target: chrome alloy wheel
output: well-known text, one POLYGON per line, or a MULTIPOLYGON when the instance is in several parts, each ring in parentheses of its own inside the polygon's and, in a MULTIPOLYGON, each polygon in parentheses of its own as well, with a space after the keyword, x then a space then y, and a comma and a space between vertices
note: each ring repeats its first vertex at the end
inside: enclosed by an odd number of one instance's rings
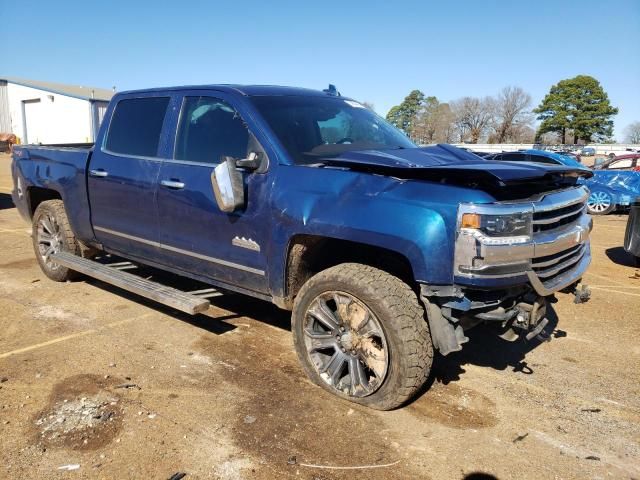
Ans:
POLYGON ((43 261, 49 269, 54 270, 60 266, 50 259, 50 254, 60 251, 63 245, 62 234, 60 226, 54 216, 47 213, 39 218, 37 228, 37 242, 39 254, 41 255, 43 261))
POLYGON ((365 397, 375 392, 383 384, 389 365, 389 353, 385 335, 380 323, 373 313, 360 301, 348 293, 335 291, 329 291, 320 295, 313 300, 306 311, 304 325, 304 338, 306 350, 313 366, 324 381, 339 392, 354 397, 365 397))
POLYGON ((612 201, 611 197, 608 193, 600 191, 596 191, 591 193, 587 202, 587 206, 590 212, 600 213, 605 211, 610 208, 612 201))

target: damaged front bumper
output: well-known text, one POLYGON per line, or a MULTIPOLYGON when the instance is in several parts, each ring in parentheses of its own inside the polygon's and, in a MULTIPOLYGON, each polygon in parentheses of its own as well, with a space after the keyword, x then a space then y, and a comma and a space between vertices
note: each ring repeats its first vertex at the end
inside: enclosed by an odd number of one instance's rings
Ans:
MULTIPOLYGON (((501 338, 512 342, 522 336, 529 340, 535 338, 547 340, 544 330, 548 323, 547 314, 549 300, 554 292, 559 290, 572 292, 576 295, 574 303, 581 303, 588 300, 590 293, 588 288, 580 284, 581 274, 565 277, 571 279, 570 283, 559 281, 556 288, 549 294, 541 296, 532 284, 522 285, 506 289, 490 290, 474 290, 457 285, 449 286, 436 286, 421 284, 420 289, 420 297, 425 307, 434 346, 442 355, 461 350, 463 344, 469 340, 464 332, 481 323, 496 323, 501 327, 501 338)), ((577 265, 573 273, 584 272, 577 265)), ((588 266, 588 259, 583 260, 588 266)))

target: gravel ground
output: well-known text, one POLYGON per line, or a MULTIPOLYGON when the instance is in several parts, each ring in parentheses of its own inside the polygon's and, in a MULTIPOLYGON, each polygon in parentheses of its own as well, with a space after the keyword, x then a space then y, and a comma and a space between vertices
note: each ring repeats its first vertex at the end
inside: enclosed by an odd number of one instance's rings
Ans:
POLYGON ((481 478, 549 478, 640 478, 640 401, 639 390, 640 276, 621 247, 626 219, 623 214, 595 218, 592 266, 585 279, 594 295, 588 304, 574 305, 572 296, 560 294, 550 313, 552 340, 546 343, 506 343, 481 326, 469 332, 472 341, 459 353, 437 358, 429 389, 410 405, 394 412, 376 412, 340 401, 308 382, 293 353, 288 315, 269 304, 233 294, 213 299, 210 311, 192 318, 92 280, 57 284, 43 277, 34 258, 27 226, 18 216, 9 197, 8 158, 1 156, 0 165, 0 469, 6 478, 166 478, 183 471, 187 478, 254 479, 442 479, 481 478))

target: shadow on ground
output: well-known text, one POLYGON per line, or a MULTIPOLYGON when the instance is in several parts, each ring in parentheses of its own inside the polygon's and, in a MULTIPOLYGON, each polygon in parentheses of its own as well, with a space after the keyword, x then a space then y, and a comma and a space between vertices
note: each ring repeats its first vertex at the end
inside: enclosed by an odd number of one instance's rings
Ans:
MULTIPOLYGON (((535 373, 534 367, 525 360, 527 354, 543 342, 537 338, 528 341, 523 337, 513 342, 506 341, 499 337, 498 325, 488 324, 482 324, 464 333, 469 337, 469 342, 463 345, 462 350, 443 356, 436 353, 430 377, 417 399, 425 393, 437 382, 446 385, 450 383, 459 381, 466 371, 464 366, 468 364, 500 370, 512 369, 512 371, 531 376, 535 373)), ((549 322, 545 329, 551 341, 566 336, 566 332, 557 329, 558 317, 552 305, 548 303, 547 312, 547 318, 549 322)))
MULTIPOLYGON (((422 393, 427 392, 435 382, 448 384, 459 380, 466 371, 464 366, 470 364, 500 370, 511 369, 526 375, 534 375, 534 367, 525 360, 527 354, 542 343, 537 338, 527 342, 523 337, 513 342, 506 341, 499 337, 498 325, 487 324, 477 326, 466 333, 469 339, 461 351, 452 353, 446 357, 436 354, 431 375, 422 393)), ((291 328, 291 313, 281 310, 271 303, 239 294, 229 293, 210 299, 212 305, 227 312, 221 316, 216 316, 211 311, 193 316, 183 313, 105 283, 84 277, 87 282, 125 298, 161 312, 174 318, 215 334, 220 335, 237 328, 227 321, 246 317, 251 318, 289 332, 291 328)), ((139 275, 157 280, 164 284, 185 291, 194 291, 207 286, 199 282, 165 272, 142 266, 138 271, 139 275)), ((545 329, 551 339, 564 337, 567 333, 557 329, 558 318, 551 303, 547 310, 549 323, 545 329)), ((111 261, 119 259, 112 256, 111 261)))
POLYGON ((4 193, 0 193, 0 210, 14 208, 14 205, 10 194, 4 193))
POLYGON ((622 246, 617 247, 613 247, 606 250, 605 253, 610 260, 615 263, 619 265, 632 267, 636 266, 634 257, 630 253, 626 252, 622 246))

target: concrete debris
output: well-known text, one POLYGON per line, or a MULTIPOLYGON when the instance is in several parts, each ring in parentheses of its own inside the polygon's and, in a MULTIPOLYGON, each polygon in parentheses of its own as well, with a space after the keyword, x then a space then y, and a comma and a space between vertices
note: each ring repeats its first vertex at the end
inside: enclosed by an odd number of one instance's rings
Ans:
POLYGON ((70 400, 58 403, 54 407, 49 413, 38 419, 35 423, 41 430, 41 436, 45 439, 52 439, 67 434, 75 432, 79 432, 92 429, 106 422, 112 421, 116 413, 111 406, 112 398, 88 398, 84 397, 78 400, 70 400))

